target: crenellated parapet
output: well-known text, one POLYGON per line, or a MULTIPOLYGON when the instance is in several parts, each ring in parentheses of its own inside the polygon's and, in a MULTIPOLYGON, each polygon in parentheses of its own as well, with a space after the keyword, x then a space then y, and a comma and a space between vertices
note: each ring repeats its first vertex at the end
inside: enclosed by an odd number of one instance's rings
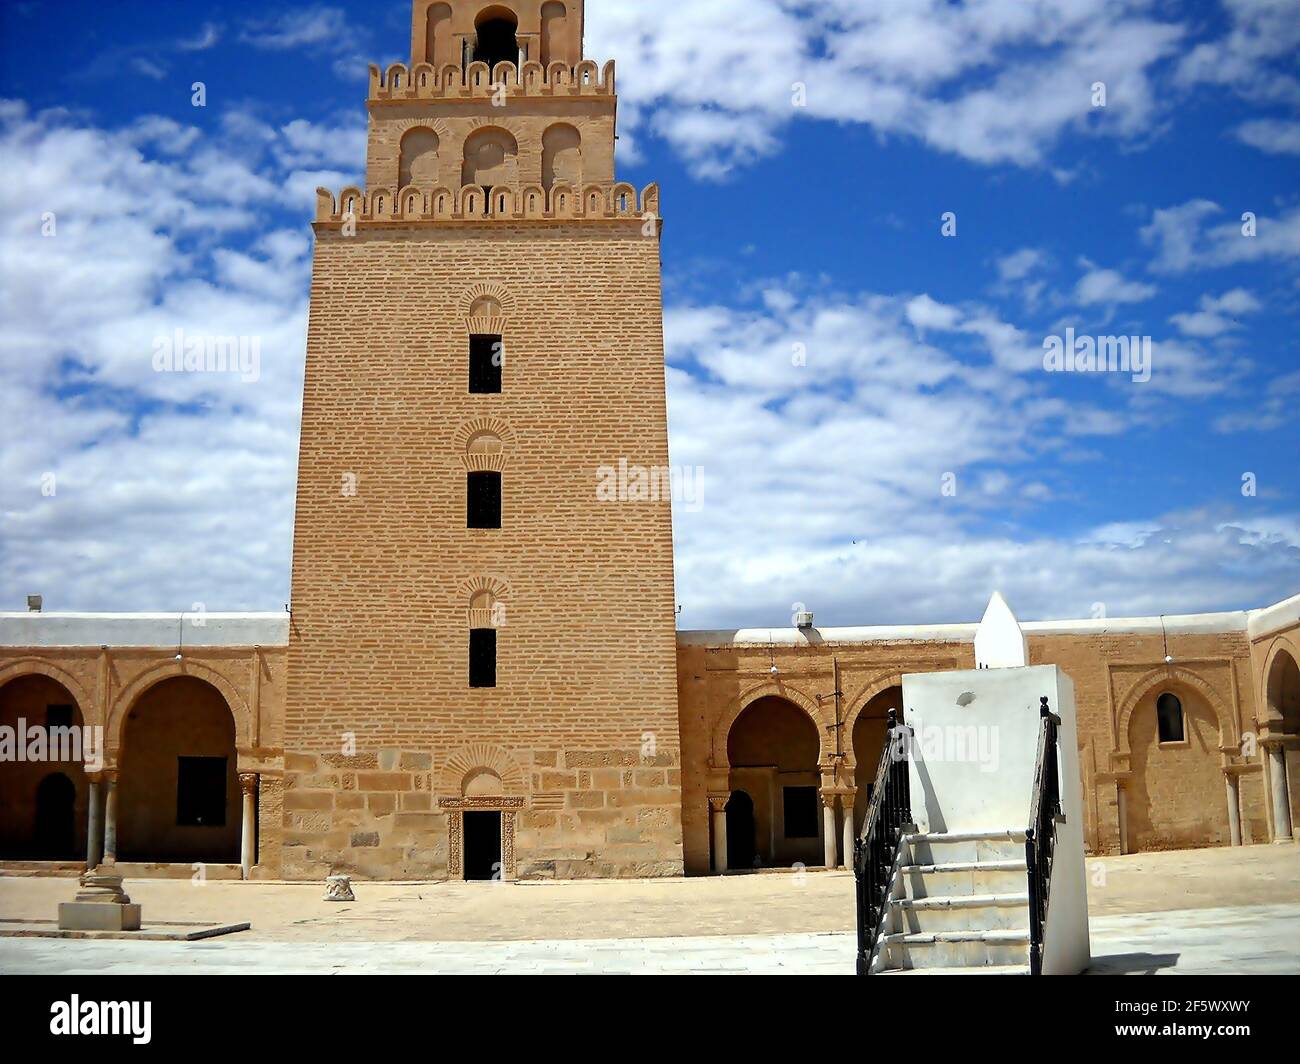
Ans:
POLYGON ((509 62, 501 62, 491 69, 485 62, 473 62, 463 67, 455 64, 437 68, 428 63, 420 63, 411 68, 399 62, 382 71, 377 65, 370 65, 369 103, 375 104, 430 99, 473 99, 493 96, 503 89, 511 96, 561 97, 566 96, 615 96, 615 65, 612 59, 601 69, 593 60, 585 60, 575 65, 555 62, 545 67, 538 61, 525 62, 521 67, 509 62))
POLYGON ((468 185, 456 190, 440 186, 432 189, 344 188, 337 197, 328 189, 317 188, 316 225, 329 226, 355 222, 358 226, 402 224, 503 223, 562 221, 633 221, 643 225, 651 221, 656 236, 659 231, 660 207, 659 186, 652 182, 638 193, 632 184, 620 182, 605 184, 588 184, 580 188, 557 182, 549 191, 538 185, 525 185, 517 189, 468 185))

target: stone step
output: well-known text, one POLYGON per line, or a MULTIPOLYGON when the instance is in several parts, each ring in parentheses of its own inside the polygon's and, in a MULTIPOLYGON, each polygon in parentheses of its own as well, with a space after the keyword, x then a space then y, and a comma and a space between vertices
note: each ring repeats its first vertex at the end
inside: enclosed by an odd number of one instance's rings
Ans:
POLYGON ((916 976, 939 975, 1030 975, 1029 965, 985 965, 976 967, 899 969, 884 969, 874 973, 878 975, 903 975, 916 976))
POLYGON ((1025 853, 1025 831, 1021 829, 999 829, 994 830, 953 833, 914 833, 903 837, 909 848, 911 864, 944 864, 960 862, 1023 860, 1025 853))
POLYGON ((1023 858, 1019 860, 991 861, 964 861, 928 864, 908 863, 901 866, 893 884, 892 897, 898 899, 912 899, 980 895, 1015 895, 1027 892, 1027 867, 1023 858))
POLYGON ((1029 931, 1003 930, 962 930, 924 933, 897 933, 881 935, 878 962, 881 969, 981 968, 992 966, 1019 966, 1028 964, 1029 931))
POLYGON ((937 931, 983 930, 1026 930, 1029 925, 1029 900, 1027 892, 1020 893, 953 895, 922 898, 903 898, 890 901, 888 931, 918 933, 937 931))

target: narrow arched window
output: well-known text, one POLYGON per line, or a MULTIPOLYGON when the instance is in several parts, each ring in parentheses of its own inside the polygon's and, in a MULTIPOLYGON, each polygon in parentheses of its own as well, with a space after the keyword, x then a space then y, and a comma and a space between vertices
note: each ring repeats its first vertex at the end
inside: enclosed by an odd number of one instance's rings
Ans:
POLYGON ((1159 743, 1170 743, 1183 742, 1185 737, 1183 708, 1180 700, 1176 695, 1166 692, 1157 699, 1157 713, 1159 743))

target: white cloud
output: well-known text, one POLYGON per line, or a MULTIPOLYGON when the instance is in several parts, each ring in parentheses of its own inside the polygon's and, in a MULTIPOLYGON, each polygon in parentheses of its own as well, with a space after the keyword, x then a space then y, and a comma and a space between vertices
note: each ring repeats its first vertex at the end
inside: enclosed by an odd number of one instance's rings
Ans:
POLYGON ((30 115, 20 104, 0 106, 0 152, 16 162, 0 194, 0 309, 7 326, 0 338, 0 481, 4 486, 0 581, 7 589, 44 591, 50 606, 129 609, 190 607, 196 600, 232 608, 271 607, 286 600, 309 246, 305 212, 289 230, 269 221, 280 208, 277 172, 252 170, 231 144, 156 117, 114 133, 71 125, 55 114, 30 115), (154 342, 179 328, 195 336, 245 336, 260 343, 259 379, 247 383, 232 373, 155 373, 154 342), (41 217, 48 212, 55 218, 54 235, 42 236, 41 217), (55 476, 55 495, 41 493, 44 474, 55 476))
MULTIPOLYGON (((285 221, 286 188, 333 158, 321 130, 294 123, 277 129, 236 114, 214 134, 155 118, 110 133, 0 103, 0 150, 12 162, 0 209, 0 482, 4 492, 0 582, 14 594, 43 592, 51 609, 276 608, 287 599, 309 248, 305 211, 285 221), (192 333, 259 336, 263 366, 255 384, 228 375, 155 373, 150 360, 153 339, 180 327, 192 333), (41 211, 57 215, 57 236, 40 236, 41 211), (57 476, 57 495, 42 496, 40 477, 57 476)), ((986 305, 946 302, 931 293, 837 293, 827 285, 791 280, 755 285, 753 307, 681 304, 666 314, 673 460, 706 468, 705 506, 696 514, 677 508, 677 568, 684 625, 783 623, 794 600, 810 602, 824 623, 974 619, 994 586, 1007 591, 1025 617, 1081 612, 1103 599, 1113 614, 1262 602, 1296 580, 1296 546, 1275 515, 1138 515, 1161 534, 1125 542, 1060 531, 1051 510, 1074 491, 1053 460, 1078 458, 1081 436, 1113 441, 1134 415, 1114 401, 1104 408, 1048 390, 1038 337, 986 305), (944 473, 956 476, 957 496, 940 493, 944 473)), ((1175 387, 1223 371, 1187 347, 1175 387)), ((1236 290, 1217 297, 1224 309, 1246 306, 1236 290)))
POLYGON ((1248 291, 1238 288, 1225 293, 1221 297, 1203 296, 1200 301, 1200 309, 1196 312, 1175 314, 1169 319, 1184 335, 1201 338, 1213 338, 1241 326, 1236 318, 1261 310, 1260 302, 1248 291))
POLYGON ((1013 282, 1022 280, 1032 272, 1038 269, 1042 266, 1045 257, 1040 250, 1032 248, 1024 248, 999 259, 997 263, 999 278, 1004 282, 1013 282))
POLYGON ((1253 214, 1254 235, 1250 235, 1247 220, 1242 217, 1230 218, 1216 225, 1207 226, 1207 221, 1224 213, 1218 204, 1205 200, 1192 200, 1178 206, 1154 210, 1151 222, 1140 230, 1141 241, 1155 249, 1156 255, 1149 267, 1153 272, 1174 274, 1196 269, 1215 268, 1270 259, 1291 259, 1300 257, 1300 205, 1294 206, 1275 216, 1256 211, 1244 212, 1253 214))
POLYGON ((782 128, 799 116, 869 125, 880 133, 915 138, 939 150, 991 165, 1040 166, 1065 134, 1112 136, 1128 140, 1148 134, 1162 112, 1155 80, 1157 66, 1175 51, 1185 32, 1181 25, 1152 18, 1147 0, 1115 0, 1105 5, 1069 0, 914 0, 908 3, 837 0, 794 5, 774 0, 703 0, 675 7, 666 19, 662 8, 636 0, 608 0, 587 10, 587 50, 592 56, 618 58, 625 152, 648 126, 684 156, 696 174, 714 179, 776 150, 782 128), (1101 81, 1109 87, 1107 108, 1092 107, 1092 84, 1101 81))
POLYGON ((1300 103, 1300 82, 1292 71, 1294 56, 1300 48, 1300 9, 1295 0, 1222 0, 1231 24, 1228 32, 1220 39, 1199 44, 1179 61, 1176 80, 1183 85, 1211 84, 1229 86, 1248 99, 1300 103))
POLYGON ((1300 121, 1290 121, 1274 119, 1256 119, 1245 122, 1235 130, 1236 136, 1244 143, 1270 154, 1287 154, 1300 155, 1300 121))
POLYGON ((1090 268, 1086 274, 1077 282, 1074 293, 1075 300, 1084 306, 1143 302, 1152 298, 1158 289, 1152 284, 1127 280, 1119 272, 1112 269, 1090 268))

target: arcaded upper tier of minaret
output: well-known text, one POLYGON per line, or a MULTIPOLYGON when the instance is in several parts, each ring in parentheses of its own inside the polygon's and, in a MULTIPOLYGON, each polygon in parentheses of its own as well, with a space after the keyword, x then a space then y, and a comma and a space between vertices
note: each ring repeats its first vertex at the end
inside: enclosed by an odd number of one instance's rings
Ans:
POLYGON ((415 0, 413 5, 411 67, 426 63, 439 70, 449 65, 466 66, 475 61, 483 61, 493 68, 497 62, 540 63, 544 69, 557 62, 573 67, 582 59, 584 0, 518 0, 505 4, 486 3, 481 0, 415 0))
POLYGON ((582 57, 584 0, 515 0, 509 3, 485 3, 481 0, 413 0, 412 65, 394 64, 385 72, 372 65, 368 98, 370 118, 365 189, 344 189, 338 199, 321 189, 316 221, 336 225, 350 215, 363 222, 476 220, 486 218, 626 218, 658 213, 657 190, 653 185, 639 193, 614 181, 616 105, 613 61, 599 65, 582 57))

